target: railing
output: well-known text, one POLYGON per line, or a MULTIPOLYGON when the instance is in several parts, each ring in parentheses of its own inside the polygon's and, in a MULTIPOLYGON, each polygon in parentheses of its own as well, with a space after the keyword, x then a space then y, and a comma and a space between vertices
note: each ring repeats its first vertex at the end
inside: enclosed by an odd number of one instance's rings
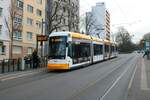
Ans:
POLYGON ((21 63, 21 59, 3 59, 5 60, 0 60, 0 73, 5 73, 10 72, 19 71, 20 69, 21 63))
MULTIPOLYGON (((5 73, 19 71, 24 70, 28 70, 33 69, 33 63, 36 63, 31 59, 24 59, 18 58, 20 59, 8 59, 0 60, 0 73, 5 73), (23 67, 24 65, 24 69, 23 67)), ((41 57, 40 56, 39 61, 35 62, 39 64, 34 68, 43 68, 47 66, 47 57, 41 57)))

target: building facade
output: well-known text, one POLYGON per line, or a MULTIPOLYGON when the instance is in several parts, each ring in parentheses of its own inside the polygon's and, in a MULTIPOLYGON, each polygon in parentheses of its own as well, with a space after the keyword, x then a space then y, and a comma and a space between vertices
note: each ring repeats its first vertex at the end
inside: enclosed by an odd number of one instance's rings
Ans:
POLYGON ((49 35, 52 31, 66 31, 79 32, 79 0, 47 0, 47 16, 48 28, 48 32, 51 32, 49 33, 48 33, 49 35))
POLYGON ((23 46, 23 55, 27 55, 32 53, 32 52, 36 47, 36 46, 37 40, 36 42, 37 35, 42 34, 46 33, 45 32, 45 28, 43 22, 44 20, 45 22, 45 2, 46 4, 45 0, 24 0, 24 4, 23 19, 23 30, 22 34, 23 40, 22 40, 24 45, 23 46))
MULTIPOLYGON (((0 0, 0 14, 2 13, 1 17, 0 15, 0 30, 1 34, 0 38, 3 37, 0 40, 0 41, 4 42, 1 44, 6 44, 9 46, 0 46, 0 48, 2 47, 1 51, 0 53, 4 51, 5 49, 5 53, 8 55, 5 55, 7 59, 11 57, 12 58, 24 57, 25 56, 32 53, 33 49, 35 49, 36 45, 36 38, 37 34, 43 34, 45 31, 42 31, 42 27, 43 25, 42 20, 45 20, 45 0, 0 0), (7 43, 4 41, 8 41, 8 43, 7 43), (2 22, 4 25, 1 25, 2 22), (12 54, 11 52, 12 50, 12 54), (4 12, 6 13, 3 13, 4 12), (2 17, 3 16, 5 17, 2 17), (2 26, 2 29, 1 27, 2 26), (10 38, 11 37, 13 38, 10 38)), ((2 58, 2 55, 0 55, 2 59, 5 57, 2 58)), ((44 26, 43 29, 44 30, 44 26)))
POLYGON ((4 59, 8 59, 9 57, 9 51, 10 45, 9 32, 7 26, 5 22, 8 21, 9 11, 9 6, 11 2, 11 0, 0 0, 0 60, 4 59))
MULTIPOLYGON (((90 35, 94 36, 98 36, 99 38, 104 39, 110 40, 110 15, 107 9, 106 10, 106 6, 104 2, 100 3, 97 3, 96 6, 92 7, 92 11, 87 13, 86 15, 86 19, 90 19, 92 20, 91 24, 95 25, 92 27, 91 28, 90 35), (89 18, 90 17, 92 18, 89 18)), ((88 21, 87 23, 89 23, 88 21)))
POLYGON ((146 33, 148 34, 145 34, 143 38, 144 42, 144 47, 146 50, 150 50, 150 33, 146 33))

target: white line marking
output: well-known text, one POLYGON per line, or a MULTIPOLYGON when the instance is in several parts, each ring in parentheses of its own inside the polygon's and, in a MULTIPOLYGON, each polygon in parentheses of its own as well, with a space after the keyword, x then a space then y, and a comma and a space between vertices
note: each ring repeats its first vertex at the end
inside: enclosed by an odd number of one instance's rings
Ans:
POLYGON ((38 73, 40 72, 34 72, 32 73, 28 73, 19 75, 6 78, 0 80, 3 81, 1 82, 8 80, 10 80, 18 78, 23 77, 34 74, 38 73))
POLYGON ((147 82, 146 69, 144 61, 144 59, 142 59, 141 73, 141 90, 150 90, 150 88, 148 88, 147 82))
POLYGON ((119 81, 125 74, 128 70, 130 67, 128 67, 116 80, 113 84, 105 93, 100 99, 99 97, 99 100, 103 100, 105 97, 105 96, 109 95, 108 94, 112 89, 119 81))
POLYGON ((38 70, 26 71, 22 72, 12 73, 9 74, 9 73, 5 75, 1 75, 0 78, 1 79, 7 78, 10 77, 19 75, 24 74, 35 72, 40 72, 44 70, 42 69, 43 70, 38 70))
POLYGON ((136 65, 133 73, 130 81, 128 87, 128 89, 130 89, 132 85, 134 77, 135 77, 135 73, 137 69, 137 65, 136 65))

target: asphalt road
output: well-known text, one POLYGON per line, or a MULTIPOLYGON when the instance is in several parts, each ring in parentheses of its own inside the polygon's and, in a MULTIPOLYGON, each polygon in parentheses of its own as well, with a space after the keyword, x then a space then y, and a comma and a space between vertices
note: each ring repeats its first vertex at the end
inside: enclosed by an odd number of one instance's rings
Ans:
POLYGON ((128 54, 120 55, 116 58, 106 61, 102 62, 82 68, 79 69, 66 72, 48 72, 44 71, 39 73, 27 76, 14 79, 12 79, 4 81, 0 81, 0 100, 125 100, 127 96, 128 89, 130 80, 134 70, 139 57, 137 54, 133 53, 132 54, 128 54))

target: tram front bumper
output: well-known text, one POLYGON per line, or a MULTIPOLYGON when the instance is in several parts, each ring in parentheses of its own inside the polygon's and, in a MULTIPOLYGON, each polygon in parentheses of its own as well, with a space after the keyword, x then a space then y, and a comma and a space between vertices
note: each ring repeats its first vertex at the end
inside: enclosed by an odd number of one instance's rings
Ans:
POLYGON ((70 68, 69 69, 69 64, 48 64, 48 70, 69 70, 70 68))

